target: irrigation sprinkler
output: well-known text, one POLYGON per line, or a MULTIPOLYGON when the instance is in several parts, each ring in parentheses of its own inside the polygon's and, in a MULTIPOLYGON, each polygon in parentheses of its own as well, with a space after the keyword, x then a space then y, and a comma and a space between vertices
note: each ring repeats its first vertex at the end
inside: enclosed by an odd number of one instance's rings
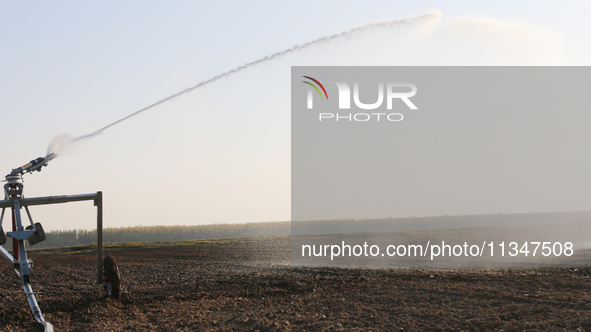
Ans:
MULTIPOLYGON (((4 200, 0 200, 0 251, 7 260, 11 262, 16 273, 20 278, 26 298, 32 311, 35 320, 43 326, 45 331, 53 331, 53 325, 44 319, 35 297, 38 292, 33 292, 31 285, 30 269, 34 266, 32 260, 27 259, 25 239, 30 245, 34 245, 45 240, 46 236, 41 223, 33 221, 28 206, 73 202, 78 201, 92 200, 97 208, 97 250, 98 254, 97 267, 97 284, 107 282, 106 289, 112 289, 110 277, 103 281, 102 220, 102 192, 90 194, 54 196, 30 198, 25 198, 23 194, 24 185, 22 179, 23 174, 39 171, 58 155, 50 152, 47 156, 37 158, 22 166, 14 169, 5 177, 4 194, 4 200), (2 224, 6 208, 11 208, 12 216, 12 231, 5 233, 2 224), (12 237, 13 246, 12 254, 2 247, 7 241, 6 235, 12 237), (24 227, 21 217, 21 210, 24 206, 30 225, 24 227)), ((110 297, 112 292, 107 292, 110 297)))

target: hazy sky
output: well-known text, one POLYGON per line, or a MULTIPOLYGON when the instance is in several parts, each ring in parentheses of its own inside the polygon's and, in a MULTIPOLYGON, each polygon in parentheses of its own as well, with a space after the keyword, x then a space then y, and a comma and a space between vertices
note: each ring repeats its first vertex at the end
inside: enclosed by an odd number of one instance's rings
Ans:
MULTIPOLYGON (((106 227, 275 221, 290 220, 290 65, 588 65, 591 54, 589 11, 591 4, 585 1, 483 1, 321 1, 280 2, 276 1, 226 1, 204 2, 186 1, 16 2, 0 1, 0 111, 2 115, 0 171, 6 172, 44 154, 52 137, 67 132, 74 136, 87 134, 171 94, 233 68, 308 41, 365 24, 436 12, 434 20, 400 30, 380 30, 309 48, 228 77, 110 128, 98 137, 75 144, 40 173, 25 176, 26 197, 104 192, 106 227)), ((96 209, 88 202, 31 208, 33 216, 47 230, 94 227, 96 209)), ((500 213, 513 211, 478 211, 482 213, 500 213)))

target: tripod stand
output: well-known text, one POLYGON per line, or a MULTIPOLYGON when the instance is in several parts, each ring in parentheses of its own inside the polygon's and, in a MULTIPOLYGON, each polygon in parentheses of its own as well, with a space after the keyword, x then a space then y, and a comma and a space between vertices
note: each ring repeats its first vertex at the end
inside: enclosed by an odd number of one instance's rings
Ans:
POLYGON ((54 196, 31 198, 24 198, 23 193, 24 185, 22 181, 22 175, 27 172, 40 171, 43 166, 47 166, 48 162, 56 157, 52 152, 45 157, 38 158, 25 165, 12 170, 5 178, 7 182, 4 186, 4 200, 0 200, 0 206, 2 210, 0 214, 0 252, 13 266, 15 271, 20 278, 29 305, 36 321, 43 326, 45 331, 53 331, 53 325, 44 319, 36 299, 35 294, 31 287, 30 269, 34 266, 32 260, 27 258, 25 239, 31 246, 47 239, 41 223, 34 223, 28 207, 32 205, 39 205, 91 200, 97 208, 97 252, 98 256, 97 267, 97 283, 103 284, 102 239, 102 192, 90 194, 54 196), (2 225, 5 212, 10 207, 12 218, 12 231, 5 233, 12 238, 13 246, 12 254, 2 247, 7 239, 2 225), (21 210, 24 206, 30 225, 25 227, 22 222, 21 210))
MULTIPOLYGON (((12 203, 11 211, 12 213, 12 227, 13 231, 7 234, 13 238, 13 253, 14 257, 1 246, 0 249, 6 258, 13 263, 14 269, 19 276, 28 302, 36 321, 44 326, 46 331, 53 331, 52 325, 45 321, 35 297, 35 293, 31 287, 30 269, 33 265, 32 261, 27 258, 24 240, 28 240, 31 245, 45 240, 45 233, 40 223, 35 224, 32 219, 27 205, 25 208, 31 225, 24 228, 22 224, 20 211, 23 188, 23 184, 20 180, 20 176, 10 174, 5 177, 8 183, 4 185, 5 199, 12 203)), ((1 242, 6 243, 6 238, 2 226, 2 221, 6 207, 2 209, 0 217, 1 242)))

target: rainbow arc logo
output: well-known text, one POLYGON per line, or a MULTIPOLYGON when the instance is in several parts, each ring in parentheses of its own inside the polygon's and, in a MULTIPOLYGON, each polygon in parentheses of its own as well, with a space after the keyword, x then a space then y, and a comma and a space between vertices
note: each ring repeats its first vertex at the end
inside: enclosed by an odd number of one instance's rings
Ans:
POLYGON ((323 85, 317 80, 311 77, 307 76, 301 76, 308 79, 314 82, 315 83, 313 83, 306 81, 302 81, 302 82, 311 86, 317 91, 321 98, 322 100, 323 98, 322 93, 321 93, 319 88, 317 87, 319 86, 325 94, 327 101, 328 99, 327 93, 323 85))

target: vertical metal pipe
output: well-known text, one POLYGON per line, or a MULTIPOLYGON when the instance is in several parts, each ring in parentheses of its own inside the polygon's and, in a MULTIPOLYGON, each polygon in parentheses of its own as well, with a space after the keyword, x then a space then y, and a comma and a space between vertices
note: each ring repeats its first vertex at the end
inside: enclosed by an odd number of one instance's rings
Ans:
POLYGON ((103 209, 102 192, 98 190, 97 194, 97 198, 95 200, 95 206, 97 206, 97 283, 102 285, 103 281, 103 239, 102 235, 103 225, 103 209))
MULTIPOLYGON (((15 260, 18 261, 19 259, 19 248, 18 241, 14 238, 12 239, 13 243, 13 255, 15 260)), ((17 227, 15 209, 14 204, 12 208, 11 207, 12 213, 12 229, 13 231, 17 231, 19 230, 17 227)), ((10 183, 6 185, 9 186, 9 189, 16 189, 16 185, 14 184, 10 184, 10 183)), ((13 195, 9 197, 16 197, 16 195, 13 195)), ((6 192, 5 190, 5 196, 8 196, 6 192)))
MULTIPOLYGON (((12 240, 13 242, 13 252, 12 254, 15 260, 18 261, 19 259, 19 249, 18 242, 17 240, 13 238, 12 240)), ((15 211, 14 207, 11 208, 12 212, 12 230, 14 231, 18 231, 16 221, 15 211)))
POLYGON ((2 208, 2 211, 0 215, 0 226, 2 226, 4 216, 5 210, 5 208, 2 208))

